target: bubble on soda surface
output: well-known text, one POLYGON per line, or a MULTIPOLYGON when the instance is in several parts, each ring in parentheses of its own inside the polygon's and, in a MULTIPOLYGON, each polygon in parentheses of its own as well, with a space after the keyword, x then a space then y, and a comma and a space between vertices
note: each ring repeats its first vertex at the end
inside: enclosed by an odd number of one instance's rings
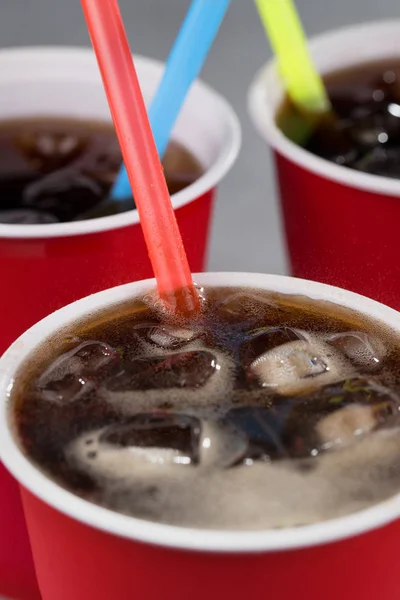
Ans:
POLYGON ((229 468, 238 464, 244 460, 248 447, 248 441, 246 435, 230 421, 226 419, 214 420, 207 419, 202 422, 202 428, 200 444, 200 464, 205 467, 229 468))
POLYGON ((214 311, 224 318, 231 321, 235 319, 252 322, 258 319, 261 314, 274 315, 282 315, 285 309, 271 299, 258 294, 244 291, 239 291, 216 303, 214 311))
POLYGON ((99 184, 88 177, 69 169, 64 169, 50 174, 40 180, 29 185, 24 189, 22 201, 23 206, 36 209, 40 211, 45 211, 55 215, 60 221, 65 222, 72 221, 95 206, 102 200, 103 194, 102 190, 99 184))
POLYGON ((282 327, 261 327, 254 330, 250 330, 244 334, 242 343, 239 351, 241 363, 248 366, 258 357, 268 351, 293 341, 305 340, 302 333, 290 327, 284 326, 282 327))
POLYGON ((21 208, 19 209, 0 210, 0 223, 13 225, 14 224, 27 225, 50 224, 59 222, 56 216, 46 212, 30 209, 21 208))
POLYGON ((93 341, 86 341, 57 358, 44 372, 37 381, 36 387, 45 400, 61 403, 74 401, 93 388, 93 382, 105 377, 109 368, 116 365, 120 358, 118 352, 105 343, 93 341))
POLYGON ((248 369, 248 376, 250 380, 255 378, 262 387, 268 388, 280 395, 292 395, 308 393, 320 387, 342 379, 355 370, 350 363, 333 348, 328 344, 314 339, 310 341, 303 340, 290 342, 263 353, 253 361, 248 369))
POLYGON ((376 337, 373 337, 364 332, 358 331, 352 331, 348 332, 331 334, 326 339, 343 353, 347 358, 351 360, 353 364, 370 369, 379 367, 382 361, 385 357, 387 351, 384 343, 376 337))
POLYGON ((159 315, 163 324, 167 323, 171 323, 178 328, 186 329, 188 326, 188 322, 196 321, 203 311, 206 304, 206 299, 204 289, 194 283, 194 290, 186 288, 181 289, 176 292, 170 292, 164 297, 160 296, 157 289, 153 289, 144 295, 143 302, 159 315), (193 294, 198 301, 198 305, 193 313, 193 294), (183 306, 189 307, 190 316, 181 310, 183 306))
POLYGON ((204 287, 194 282, 194 286, 197 292, 199 300, 202 305, 206 302, 207 298, 206 291, 204 287))
POLYGON ((198 333, 192 330, 178 327, 167 324, 163 325, 151 323, 141 323, 134 326, 133 330, 140 339, 162 349, 173 350, 183 347, 192 341, 197 337, 198 333))
POLYGON ((26 157, 38 168, 42 170, 51 170, 65 166, 80 156, 87 145, 87 141, 86 137, 81 137, 68 133, 58 132, 32 131, 34 132, 25 133, 18 138, 18 145, 26 157))
POLYGON ((354 163, 353 167, 358 170, 367 173, 396 179, 400 178, 400 148, 392 147, 375 147, 362 158, 354 163))
POLYGON ((335 448, 341 448, 352 443, 358 442, 360 438, 374 430, 391 429, 400 425, 400 398, 390 390, 374 380, 360 377, 354 377, 323 387, 310 396, 297 399, 287 417, 285 428, 285 438, 290 441, 291 452, 294 457, 317 456, 322 452, 335 448))

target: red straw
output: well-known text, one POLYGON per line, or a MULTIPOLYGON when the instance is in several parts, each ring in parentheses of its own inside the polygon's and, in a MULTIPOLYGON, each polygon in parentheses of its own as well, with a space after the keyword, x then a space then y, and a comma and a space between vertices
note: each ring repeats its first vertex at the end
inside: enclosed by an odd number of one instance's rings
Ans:
POLYGON ((149 255, 157 282, 160 295, 180 305, 176 307, 185 312, 197 309, 198 301, 179 229, 176 221, 162 167, 153 137, 117 0, 81 0, 88 28, 101 73, 115 127, 141 223, 149 255))

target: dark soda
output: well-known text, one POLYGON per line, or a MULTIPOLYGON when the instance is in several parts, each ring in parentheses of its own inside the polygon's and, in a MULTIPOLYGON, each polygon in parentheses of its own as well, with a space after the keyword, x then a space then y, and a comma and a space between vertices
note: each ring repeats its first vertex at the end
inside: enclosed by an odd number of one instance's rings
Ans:
MULTIPOLYGON (((119 202, 110 202, 109 193, 122 162, 122 158, 113 126, 108 123, 61 119, 42 118, 0 122, 0 223, 17 224, 40 224, 64 222, 99 217, 135 209, 133 198, 129 197, 119 202)), ((198 160, 179 143, 172 141, 167 150, 164 161, 165 173, 170 193, 174 194, 188 186, 202 175, 203 169, 198 160)))
POLYGON ((66 329, 43 345, 22 368, 11 393, 11 416, 19 443, 30 460, 60 485, 89 501, 135 517, 177 525, 203 528, 256 529, 303 525, 344 515, 370 506, 400 491, 400 337, 382 324, 335 305, 298 296, 286 296, 258 290, 233 288, 205 288, 201 316, 179 323, 167 318, 149 296, 101 312, 66 329))
MULTIPOLYGON (((317 125, 310 124, 310 134, 299 142, 310 152, 339 165, 355 169, 362 172, 394 178, 400 178, 400 63, 398 59, 387 59, 351 67, 329 74, 324 79, 336 118, 321 119, 317 125)), ((307 117, 301 114, 287 99, 278 114, 277 123, 286 136, 296 141, 303 130, 308 131, 307 117)))

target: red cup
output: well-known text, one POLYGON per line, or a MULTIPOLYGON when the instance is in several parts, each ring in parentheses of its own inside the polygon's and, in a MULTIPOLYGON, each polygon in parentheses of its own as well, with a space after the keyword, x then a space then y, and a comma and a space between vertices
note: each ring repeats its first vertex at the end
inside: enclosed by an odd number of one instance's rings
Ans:
MULTIPOLYGON (((0 361, 0 457, 20 483, 36 568, 43 600, 161 600, 185 600, 263 598, 310 600, 355 600, 398 600, 397 556, 400 549, 400 494, 371 508, 337 519, 304 527, 259 531, 235 531, 198 530, 149 522, 113 512, 77 497, 49 479, 27 460, 12 435, 7 400, 9 387, 22 363, 46 338, 67 325, 107 306, 144 294, 155 285, 153 279, 112 289, 81 300, 54 313, 26 332, 6 353, 0 361)), ((317 283, 284 277, 252 274, 210 274, 195 276, 198 284, 215 286, 243 286, 305 296, 335 303, 382 321, 400 334, 400 314, 378 303, 350 292, 317 283)))
MULTIPOLYGON (((133 210, 123 214, 99 219, 70 223, 32 226, 0 225, 0 271, 6 286, 0 297, 0 354, 28 327, 51 312, 79 298, 109 287, 153 276, 140 225, 137 211, 133 210)), ((70 48, 31 48, 0 51, 0 115, 4 120, 25 117, 65 117, 111 121, 110 115, 95 57, 90 49, 70 48)), ((172 197, 177 218, 192 270, 203 270, 205 265, 213 205, 217 186, 234 162, 240 149, 240 125, 230 105, 220 96, 203 83, 195 82, 174 129, 173 138, 192 152, 205 167, 205 174, 193 184, 172 197)), ((35 600, 39 598, 16 484, 0 463, 0 592, 21 600, 35 600)), ((163 64, 148 58, 136 57, 136 65, 145 98, 151 98, 163 70, 163 64)))
MULTIPOLYGON (((292 275, 339 286, 369 296, 400 310, 400 271, 398 226, 400 222, 400 181, 363 173, 333 164, 308 152, 287 139, 276 126, 275 119, 277 111, 284 97, 284 91, 275 61, 271 61, 257 74, 249 92, 249 111, 256 128, 273 150, 292 275)), ((372 61, 400 56, 400 20, 352 26, 312 38, 309 47, 319 71, 323 74, 372 61)))

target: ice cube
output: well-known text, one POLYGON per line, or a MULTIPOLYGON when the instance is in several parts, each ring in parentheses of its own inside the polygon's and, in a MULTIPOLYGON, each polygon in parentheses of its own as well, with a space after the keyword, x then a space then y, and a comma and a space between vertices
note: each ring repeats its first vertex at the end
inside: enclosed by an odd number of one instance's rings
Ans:
POLYGON ((354 443, 361 436, 369 433, 375 428, 378 423, 373 406, 351 405, 338 410, 322 419, 318 424, 316 429, 322 445, 322 449, 326 450, 335 447, 342 447, 354 443))
POLYGON ((360 116, 368 115, 380 108, 382 102, 386 100, 387 94, 383 88, 381 82, 376 82, 369 85, 360 86, 356 88, 352 85, 341 84, 337 84, 330 88, 329 94, 335 113, 342 119, 350 118, 355 119, 360 116))
POLYGON ((90 386, 90 382, 82 376, 76 376, 71 374, 67 374, 59 379, 51 380, 51 379, 44 384, 38 386, 42 397, 44 400, 58 404, 71 402, 79 398, 84 392, 88 391, 90 386))
POLYGON ((22 208, 20 209, 0 210, 0 223, 11 224, 33 225, 38 224, 47 224, 59 222, 56 216, 46 212, 22 208))
POLYGON ((40 377, 37 383, 37 389, 45 400, 60 403, 73 401, 91 389, 94 381, 106 376, 109 368, 117 364, 119 360, 119 355, 115 350, 106 344, 100 342, 86 341, 62 355, 52 363, 40 377))
POLYGON ((347 120, 341 121, 333 121, 329 120, 321 124, 316 130, 308 141, 306 146, 309 151, 342 166, 350 166, 356 161, 359 155, 359 151, 352 140, 349 134, 349 124, 347 120))
POLYGON ((116 139, 114 142, 107 140, 107 146, 97 151, 88 153, 81 164, 82 172, 86 175, 107 186, 111 186, 114 182, 119 171, 122 161, 122 157, 119 145, 116 139))
POLYGON ((303 340, 288 343, 268 351, 254 360, 249 367, 248 374, 250 378, 256 378, 261 386, 268 388, 272 391, 282 395, 304 394, 320 387, 347 377, 354 369, 333 347, 326 343, 314 341, 312 342, 303 340))
POLYGON ((325 387, 306 397, 297 399, 288 417, 286 424, 285 436, 287 440, 291 440, 292 455, 302 457, 307 455, 316 456, 322 451, 350 443, 351 435, 358 436, 365 434, 373 429, 390 428, 397 427, 400 423, 400 399, 395 394, 385 387, 371 379, 355 377, 325 387), (344 428, 342 432, 338 432, 340 428, 344 428))
POLYGON ((87 138, 81 137, 63 132, 36 131, 34 132, 25 133, 18 138, 18 144, 24 154, 35 167, 46 172, 61 168, 77 158, 83 151, 87 144, 87 138))
POLYGON ((196 466, 199 461, 199 449, 201 430, 201 424, 199 420, 193 417, 182 414, 155 413, 139 414, 120 424, 115 424, 103 429, 86 433, 73 442, 66 450, 66 456, 69 463, 77 463, 90 471, 110 477, 120 483, 124 483, 123 479, 128 479, 142 468, 156 468, 160 466, 174 465, 178 468, 185 466, 196 466))
POLYGON ((139 414, 122 425, 111 426, 100 436, 100 442, 122 448, 127 448, 131 451, 145 449, 154 451, 148 454, 150 461, 161 462, 157 456, 158 450, 173 451, 172 462, 179 464, 197 464, 199 460, 199 446, 201 427, 200 421, 194 417, 181 414, 156 413, 139 414))
POLYGON ((400 108, 399 105, 391 104, 383 106, 378 114, 370 114, 358 120, 355 120, 349 130, 350 135, 355 144, 367 150, 372 148, 391 144, 397 141, 400 137, 400 115, 395 116, 400 108))
POLYGON ((333 334, 328 337, 329 342, 331 343, 342 352, 351 360, 353 364, 369 368, 378 367, 386 354, 386 349, 384 343, 377 338, 373 338, 364 332, 354 331, 349 332, 333 334))
POLYGON ((184 408, 186 413, 194 412, 201 406, 213 404, 223 404, 228 402, 233 385, 233 360, 219 352, 203 350, 189 350, 184 352, 146 354, 132 360, 126 358, 105 380, 98 390, 102 400, 121 410, 125 414, 130 415, 135 412, 156 410, 160 408, 173 408, 180 411, 184 408))
POLYGON ((244 460, 248 447, 248 441, 246 435, 230 421, 225 419, 221 419, 217 421, 205 420, 202 426, 202 431, 200 445, 200 462, 202 466, 216 466, 220 468, 228 468, 238 464, 244 460))
POLYGON ((400 178, 400 148, 392 147, 375 147, 362 158, 354 163, 353 167, 358 170, 372 174, 394 178, 400 178))
POLYGON ((381 116, 374 115, 373 117, 364 119, 364 120, 357 123, 354 123, 350 129, 350 135, 355 144, 367 149, 386 144, 389 139, 389 134, 383 118, 378 118, 381 116))
POLYGON ((279 407, 273 408, 256 406, 240 407, 232 409, 225 415, 225 420, 238 431, 247 439, 247 448, 240 458, 242 463, 249 465, 255 460, 261 460, 268 461, 289 456, 283 440, 284 429, 288 411, 290 407, 284 404, 279 407))
POLYGON ((304 339, 303 335, 299 332, 289 327, 279 327, 275 328, 269 327, 263 327, 246 333, 243 341, 240 347, 240 355, 241 363, 248 367, 255 359, 270 350, 290 342, 304 339))
POLYGON ((103 193, 100 185, 88 177, 69 169, 64 169, 48 175, 42 179, 31 184, 26 187, 23 194, 22 204, 27 207, 51 213, 61 221, 72 221, 81 214, 90 210, 102 200, 103 193))
POLYGON ((73 355, 74 359, 79 359, 84 368, 84 372, 94 376, 102 372, 104 368, 117 363, 120 357, 119 353, 109 345, 101 342, 91 341, 86 341, 81 344, 74 350, 73 355))
POLYGON ((149 342, 157 347, 164 349, 170 349, 174 350, 182 347, 195 339, 198 335, 193 331, 168 325, 161 325, 149 323, 141 323, 134 326, 133 330, 144 342, 149 342))
POLYGON ((106 382, 106 389, 115 392, 123 392, 137 390, 142 391, 160 389, 165 390, 173 388, 195 389, 204 386, 216 371, 219 371, 221 367, 216 357, 208 351, 190 351, 174 353, 163 356, 141 357, 131 361, 124 361, 122 370, 106 382))

